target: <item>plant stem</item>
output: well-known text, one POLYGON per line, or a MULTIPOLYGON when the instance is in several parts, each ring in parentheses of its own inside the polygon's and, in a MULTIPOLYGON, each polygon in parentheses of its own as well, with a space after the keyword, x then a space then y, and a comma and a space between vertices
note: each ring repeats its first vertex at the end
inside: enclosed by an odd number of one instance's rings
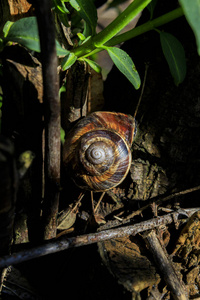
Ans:
POLYGON ((82 53, 85 52, 87 53, 104 44, 108 41, 114 36, 118 33, 127 25, 131 22, 133 18, 137 16, 151 1, 152 0, 134 0, 120 15, 103 30, 85 43, 79 47, 78 47, 71 51, 78 57, 82 56, 82 53))
POLYGON ((103 45, 119 32, 133 20, 133 18, 137 16, 151 1, 152 0, 134 0, 120 15, 103 30, 93 38, 93 43, 94 43, 96 47, 103 45))
MULTIPOLYGON (((151 21, 149 21, 145 23, 122 34, 113 37, 105 43, 105 46, 114 46, 121 43, 133 38, 144 33, 157 28, 158 27, 177 19, 178 18, 184 15, 183 11, 181 7, 178 8, 157 18, 151 21)), ((97 48, 96 45, 98 44, 96 41, 101 33, 101 32, 98 34, 93 38, 89 40, 84 44, 72 50, 76 56, 81 57, 86 57, 102 51, 104 49, 97 48)), ((101 40, 101 35, 100 38, 101 40)))
POLYGON ((155 29, 155 28, 170 22, 184 15, 183 11, 181 7, 178 8, 157 18, 153 20, 139 26, 131 30, 112 38, 107 44, 106 42, 106 46, 113 46, 119 44, 135 37, 151 30, 155 29))

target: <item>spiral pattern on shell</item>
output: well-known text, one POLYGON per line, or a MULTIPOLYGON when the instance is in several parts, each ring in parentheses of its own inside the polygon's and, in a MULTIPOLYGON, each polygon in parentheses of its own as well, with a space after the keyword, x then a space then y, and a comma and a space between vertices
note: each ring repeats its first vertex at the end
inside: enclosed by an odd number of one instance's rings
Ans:
POLYGON ((130 150, 133 140, 135 129, 135 122, 132 117, 121 113, 103 112, 96 112, 79 121, 69 133, 66 138, 63 150, 63 159, 65 167, 70 174, 77 185, 82 188, 94 191, 106 191, 116 186, 122 182, 126 176, 130 168, 131 162, 131 150, 130 150))

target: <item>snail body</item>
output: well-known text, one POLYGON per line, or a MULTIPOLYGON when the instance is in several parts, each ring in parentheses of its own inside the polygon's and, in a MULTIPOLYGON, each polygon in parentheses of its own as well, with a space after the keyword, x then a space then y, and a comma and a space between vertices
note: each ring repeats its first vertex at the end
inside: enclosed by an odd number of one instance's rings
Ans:
POLYGON ((125 178, 130 168, 132 158, 131 157, 131 146, 133 141, 135 130, 135 121, 133 117, 121 113, 105 112, 95 112, 79 121, 66 137, 65 143, 63 149, 63 159, 65 167, 70 174, 77 185, 81 188, 99 192, 108 190, 120 184, 125 178))

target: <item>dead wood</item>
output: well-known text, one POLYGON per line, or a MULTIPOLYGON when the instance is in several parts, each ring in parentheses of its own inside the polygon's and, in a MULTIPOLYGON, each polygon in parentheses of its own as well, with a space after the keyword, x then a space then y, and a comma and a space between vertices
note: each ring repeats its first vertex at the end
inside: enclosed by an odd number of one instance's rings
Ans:
MULTIPOLYGON (((76 247, 84 246, 106 240, 126 236, 135 235, 141 232, 152 229, 159 226, 168 224, 172 223, 176 220, 181 219, 182 211, 179 214, 179 211, 164 215, 164 216, 156 218, 141 222, 137 224, 99 232, 97 233, 93 233, 87 234, 80 236, 68 238, 64 237, 56 241, 50 242, 44 245, 39 246, 31 249, 12 254, 12 255, 0 258, 0 267, 3 267, 19 263, 38 257, 76 247)), ((185 215, 183 218, 185 219, 185 215)))
POLYGON ((36 14, 37 18, 40 38, 43 81, 44 112, 45 132, 45 163, 44 167, 45 175, 45 185, 44 208, 43 214, 44 228, 44 238, 49 239, 55 237, 57 225, 56 220, 58 212, 60 179, 60 110, 59 89, 59 85, 57 71, 57 60, 54 25, 53 18, 51 11, 51 3, 47 0, 35 1, 36 14))
POLYGON ((184 285, 178 277, 175 271, 174 267, 166 255, 166 254, 159 241, 154 230, 150 231, 143 235, 143 236, 146 241, 148 245, 149 249, 153 255, 156 264, 161 274, 168 286, 172 294, 174 299, 179 300, 184 300, 189 299, 185 289, 184 285))

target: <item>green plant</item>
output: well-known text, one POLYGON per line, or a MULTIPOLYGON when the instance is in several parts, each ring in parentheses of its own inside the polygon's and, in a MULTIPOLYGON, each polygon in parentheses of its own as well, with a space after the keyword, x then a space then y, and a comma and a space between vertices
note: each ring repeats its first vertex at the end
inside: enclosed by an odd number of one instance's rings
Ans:
MULTIPOLYGON (((140 77, 132 60, 127 53, 114 46, 142 34, 150 30, 156 30, 160 36, 161 45, 176 86, 184 80, 186 72, 186 61, 183 47, 176 37, 168 33, 156 29, 160 26, 185 15, 195 34, 197 43, 198 52, 200 55, 200 35, 199 31, 200 21, 200 4, 198 0, 188 1, 190 0, 180 0, 180 7, 153 20, 153 13, 156 2, 155 0, 135 0, 112 22, 104 29, 96 35, 97 13, 93 0, 53 0, 53 9, 58 15, 65 26, 69 26, 68 19, 70 15, 72 21, 78 17, 78 20, 83 22, 83 27, 82 32, 77 33, 79 41, 71 50, 63 49, 57 41, 57 52, 58 56, 64 56, 61 64, 63 71, 69 68, 74 64, 76 60, 86 61, 95 71, 100 72, 101 69, 96 62, 90 59, 92 55, 101 51, 106 50, 117 67, 137 89, 140 87, 140 77), (139 13, 148 6, 150 13, 150 17, 149 21, 120 35, 120 31, 139 13)), ((20 20, 14 23, 8 21, 4 27, 4 37, 1 42, 2 45, 10 41, 19 43, 28 48, 35 51, 40 51, 39 38, 37 28, 37 23, 35 17, 28 17, 20 20)))

